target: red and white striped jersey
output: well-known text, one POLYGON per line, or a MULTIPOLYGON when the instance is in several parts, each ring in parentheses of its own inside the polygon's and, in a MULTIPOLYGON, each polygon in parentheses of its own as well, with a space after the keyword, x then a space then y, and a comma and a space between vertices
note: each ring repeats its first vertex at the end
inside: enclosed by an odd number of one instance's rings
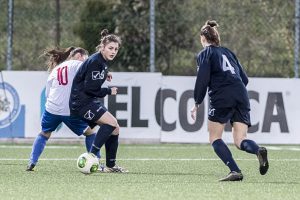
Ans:
POLYGON ((73 79, 77 71, 81 65, 83 61, 73 60, 69 60, 60 64, 53 69, 49 76, 47 80, 46 91, 46 110, 51 113, 57 115, 69 116, 70 114, 69 103, 70 94, 72 86, 73 79))

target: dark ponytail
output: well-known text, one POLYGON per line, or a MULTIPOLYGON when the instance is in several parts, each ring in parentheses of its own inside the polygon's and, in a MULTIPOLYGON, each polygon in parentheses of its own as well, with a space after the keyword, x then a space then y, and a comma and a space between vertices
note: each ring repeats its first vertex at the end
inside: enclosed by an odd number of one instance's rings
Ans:
POLYGON ((220 37, 217 29, 218 25, 216 21, 214 20, 209 20, 207 21, 206 21, 205 25, 201 28, 200 35, 205 37, 208 43, 212 44, 216 46, 220 46, 220 37))
POLYGON ((66 60, 70 57, 74 56, 76 53, 80 53, 83 55, 88 55, 88 52, 84 49, 80 48, 76 48, 72 46, 71 47, 65 48, 66 49, 55 47, 57 48, 48 49, 44 50, 43 56, 47 57, 46 65, 47 65, 49 73, 50 72, 51 72, 54 67, 55 67, 66 60))

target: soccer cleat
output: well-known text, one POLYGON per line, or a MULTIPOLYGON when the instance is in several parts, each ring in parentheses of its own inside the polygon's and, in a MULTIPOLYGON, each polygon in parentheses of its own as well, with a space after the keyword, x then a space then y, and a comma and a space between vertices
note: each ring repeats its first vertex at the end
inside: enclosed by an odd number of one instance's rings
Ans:
POLYGON ((219 180, 220 182, 227 181, 242 181, 243 179, 243 174, 240 172, 231 171, 227 176, 219 180))
POLYGON ((267 155, 267 149, 264 147, 259 147, 259 149, 257 155, 259 162, 259 170, 261 175, 265 175, 267 173, 269 166, 267 155))
POLYGON ((35 164, 32 163, 28 165, 26 169, 26 171, 34 171, 35 164))
POLYGON ((128 170, 122 167, 115 165, 114 167, 108 168, 110 167, 106 167, 102 166, 104 167, 99 167, 99 168, 98 170, 103 173, 127 173, 128 171, 128 170))

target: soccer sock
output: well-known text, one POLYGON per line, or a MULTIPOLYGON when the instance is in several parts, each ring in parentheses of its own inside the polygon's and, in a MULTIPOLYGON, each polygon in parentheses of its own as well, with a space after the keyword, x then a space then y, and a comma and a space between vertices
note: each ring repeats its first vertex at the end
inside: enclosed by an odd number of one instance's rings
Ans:
MULTIPOLYGON (((94 140, 96 135, 96 133, 92 133, 94 134, 88 135, 85 137, 85 141, 87 152, 88 152, 90 151, 94 140)), ((96 155, 99 159, 101 158, 100 153, 100 149, 96 155)))
POLYGON ((48 138, 41 134, 39 134, 36 138, 33 144, 32 149, 31 155, 30 158, 30 164, 34 164, 37 165, 35 164, 39 161, 38 160, 44 149, 48 140, 48 138))
POLYGON ((259 147, 253 140, 246 139, 242 141, 240 147, 240 149, 249 153, 253 154, 257 154, 259 147))
POLYGON ((114 131, 115 127, 111 126, 107 124, 102 124, 104 125, 101 125, 96 135, 91 149, 90 148, 90 152, 96 155, 100 150, 103 145, 109 138, 112 132, 114 131))
POLYGON ((106 166, 111 168, 115 166, 115 164, 117 152, 119 142, 118 141, 119 135, 111 135, 108 140, 107 140, 105 144, 106 154, 106 166))
POLYGON ((212 144, 213 147, 215 152, 218 156, 230 169, 232 171, 240 172, 241 171, 238 167, 232 156, 232 155, 229 149, 222 139, 216 139, 212 144))

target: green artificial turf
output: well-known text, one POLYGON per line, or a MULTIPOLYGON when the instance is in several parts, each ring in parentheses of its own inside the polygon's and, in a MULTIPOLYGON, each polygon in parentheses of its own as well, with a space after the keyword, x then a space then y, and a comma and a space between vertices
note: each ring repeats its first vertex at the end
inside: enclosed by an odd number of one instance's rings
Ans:
MULTIPOLYGON (((85 151, 85 147, 78 145, 47 145, 34 172, 25 171, 31 149, 29 145, 2 145, 0 147, 0 200, 21 199, 61 199, 68 200, 79 199, 83 200, 96 199, 118 200, 133 199, 141 199, 186 200, 190 199, 217 200, 223 199, 262 200, 266 199, 277 200, 287 199, 288 200, 300 200, 300 147, 295 146, 294 150, 291 146, 277 146, 269 149, 270 168, 268 173, 264 176, 259 175, 257 157, 238 150, 231 145, 230 148, 244 176, 244 180, 240 182, 220 182, 216 181, 229 173, 227 168, 218 158, 209 145, 181 144, 137 145, 120 145, 118 156, 118 164, 126 168, 131 172, 124 174, 113 174, 97 173, 86 175, 80 173, 76 167, 76 158, 85 151), (282 150, 274 150, 279 147, 282 150)), ((104 151, 101 152, 105 158, 104 151)))

